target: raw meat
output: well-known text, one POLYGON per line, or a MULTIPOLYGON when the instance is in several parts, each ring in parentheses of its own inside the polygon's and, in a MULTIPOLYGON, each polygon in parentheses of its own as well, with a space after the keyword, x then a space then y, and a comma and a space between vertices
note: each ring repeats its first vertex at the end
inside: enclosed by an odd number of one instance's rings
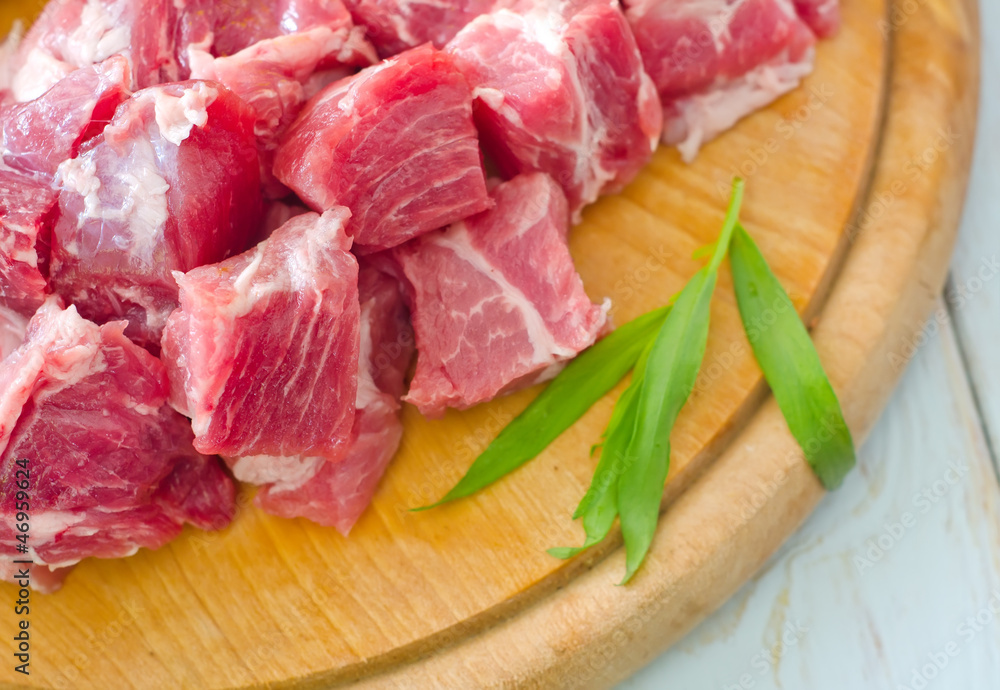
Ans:
POLYGON ((176 80, 178 76, 172 28, 177 19, 173 0, 51 0, 23 40, 13 62, 12 93, 16 101, 33 100, 76 69, 99 63, 116 54, 124 54, 132 65, 130 86, 136 89, 176 80))
POLYGON ((438 0, 346 0, 355 21, 367 28, 368 36, 382 57, 388 57, 431 41, 437 48, 442 48, 466 25, 476 17, 491 11, 496 4, 495 0, 453 0, 449 2, 438 0))
POLYGON ((28 175, 0 166, 0 304, 27 316, 32 315, 45 299, 48 252, 53 218, 57 203, 57 195, 46 179, 28 175))
POLYGON ((661 111, 652 82, 644 71, 639 51, 623 14, 614 0, 563 2, 556 0, 521 0, 513 10, 503 9, 473 20, 447 47, 474 88, 476 99, 476 120, 485 148, 505 176, 537 171, 546 172, 563 185, 574 219, 579 219, 580 209, 603 194, 620 191, 649 160, 661 136, 661 111))
POLYGON ((324 85, 350 74, 354 68, 372 64, 378 60, 374 48, 365 40, 363 28, 354 26, 350 14, 339 0, 286 0, 282 2, 219 2, 200 0, 188 3, 182 19, 182 63, 189 66, 191 78, 214 80, 225 84, 247 102, 256 114, 255 130, 260 142, 264 178, 271 196, 279 197, 288 192, 270 174, 279 137, 297 115, 305 101, 318 91, 317 80, 324 85))
POLYGON ((823 38, 831 37, 838 31, 840 24, 840 0, 794 0, 796 9, 801 18, 806 22, 818 37, 823 38))
POLYGON ((392 250, 392 259, 407 282, 418 353, 415 375, 405 400, 417 406, 425 416, 442 416, 446 407, 465 408, 554 376, 565 362, 592 344, 605 326, 608 305, 592 305, 573 266, 566 242, 568 227, 567 201, 558 185, 545 174, 535 173, 516 177, 493 190, 496 208, 392 250))
POLYGON ((351 16, 341 0, 184 0, 180 9, 177 25, 179 55, 182 71, 190 66, 190 49, 205 52, 215 57, 232 56, 260 42, 303 34, 320 27, 336 30, 354 25, 351 16))
POLYGON ((218 83, 191 81, 143 89, 119 107, 110 125, 75 158, 59 166, 59 216, 54 227, 51 269, 51 288, 77 306, 83 316, 99 323, 120 319, 129 320, 128 335, 143 346, 157 347, 165 320, 177 305, 177 288, 170 271, 185 272, 244 251, 256 235, 260 221, 259 164, 253 132, 253 114, 237 96, 218 83))
MULTIPOLYGON (((86 557, 115 558, 129 556, 140 547, 157 548, 178 535, 184 522, 210 530, 227 526, 235 511, 235 488, 217 460, 195 453, 188 422, 169 408, 167 377, 162 363, 124 337, 124 321, 98 326, 81 318, 73 307, 63 309, 57 297, 49 298, 30 322, 25 343, 0 365, 0 475, 11 479, 0 484, 0 547, 6 560, 17 553, 15 519, 18 488, 14 480, 18 460, 28 460, 31 526, 27 553, 19 556, 54 569, 66 568, 86 557)), ((60 574, 34 582, 43 588, 58 586, 60 574)))
POLYGON ((107 122, 116 107, 128 96, 127 77, 128 63, 124 57, 113 57, 98 65, 74 71, 33 102, 0 105, 0 252, 0 303, 29 316, 41 305, 46 293, 51 228, 58 195, 50 185, 60 163, 75 155, 81 143, 97 134, 107 122))
POLYGON ((310 101, 290 129, 275 161, 275 175, 314 209, 321 211, 336 205, 347 206, 353 214, 348 229, 358 251, 365 253, 396 246, 411 238, 489 208, 484 171, 472 117, 472 98, 468 85, 448 55, 427 45, 410 51, 333 84, 310 101))
POLYGON ((398 281, 362 262, 359 277, 360 316, 361 320, 357 409, 353 432, 354 439, 345 458, 332 462, 319 458, 284 459, 266 458, 243 458, 232 463, 238 478, 264 485, 258 493, 255 502, 265 512, 287 518, 304 517, 322 525, 333 526, 346 536, 370 502, 380 480, 398 447, 403 431, 399 416, 399 398, 403 392, 405 375, 413 354, 414 340, 398 281))
POLYGON ((310 210, 293 197, 282 200, 268 201, 265 206, 257 242, 263 241, 269 237, 279 228, 293 218, 310 212, 310 210))
POLYGON ((627 13, 648 72, 656 85, 664 108, 664 143, 678 146, 684 159, 691 162, 703 144, 731 127, 741 118, 766 105, 797 86, 813 67, 815 35, 797 14, 790 0, 626 0, 627 13))
POLYGON ((0 145, 3 162, 11 168, 23 172, 42 175, 49 179, 54 176, 60 163, 75 156, 81 143, 99 134, 109 122, 116 109, 130 94, 129 62, 123 56, 114 56, 100 64, 76 70, 58 82, 36 100, 0 107, 0 122, 2 126, 2 141, 0 145))
POLYGON ((4 359, 18 347, 23 343, 27 324, 27 319, 14 311, 0 307, 0 360, 4 359))
POLYGON ((310 454, 338 457, 350 442, 358 383, 359 312, 357 290, 358 268, 343 228, 350 212, 339 207, 320 216, 313 213, 293 218, 255 249, 215 265, 201 267, 186 274, 174 273, 180 288, 180 309, 171 314, 163 339, 163 352, 170 374, 174 407, 192 418, 198 451, 233 457, 248 455, 296 456, 310 454))

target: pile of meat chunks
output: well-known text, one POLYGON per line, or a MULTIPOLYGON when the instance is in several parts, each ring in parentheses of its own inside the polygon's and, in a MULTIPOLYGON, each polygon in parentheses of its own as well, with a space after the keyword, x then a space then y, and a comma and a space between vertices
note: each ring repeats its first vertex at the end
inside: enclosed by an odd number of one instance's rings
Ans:
POLYGON ((168 542, 188 523, 207 530, 225 527, 235 514, 235 479, 259 486, 255 504, 277 516, 307 518, 347 533, 366 507, 401 439, 401 399, 435 417, 546 379, 608 329, 608 305, 590 302, 567 249, 567 233, 586 204, 623 188, 647 162, 661 139, 692 157, 702 143, 794 86, 811 69, 815 39, 836 30, 837 5, 828 0, 578 0, 52 0, 23 40, 9 39, 0 77, 0 522, 1 576, 12 578, 11 556, 33 561, 33 586, 54 590, 82 557, 121 557, 168 542), (15 517, 24 498, 30 502, 30 541, 19 555, 15 517), (29 466, 30 488, 19 495, 14 470, 29 466))

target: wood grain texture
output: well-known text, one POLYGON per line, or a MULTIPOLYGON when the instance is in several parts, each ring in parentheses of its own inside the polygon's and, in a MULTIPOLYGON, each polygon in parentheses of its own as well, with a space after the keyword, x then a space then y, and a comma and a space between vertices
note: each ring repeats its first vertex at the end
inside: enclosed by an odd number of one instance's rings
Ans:
POLYGON ((1000 624, 984 612, 1000 587, 1000 492, 953 329, 947 326, 927 340, 903 378, 878 425, 859 454, 859 467, 836 493, 826 497, 804 526, 728 603, 650 665, 619 686, 618 690, 660 690, 671 687, 693 690, 843 690, 913 690, 915 673, 929 679, 927 689, 995 690, 1000 673, 1000 624), (952 642, 958 655, 948 656, 944 669, 924 668, 952 642), (966 621, 971 616, 987 621, 972 628, 966 621))
MULTIPOLYGON (((39 599, 31 614, 37 655, 32 684, 59 687, 229 687, 275 683, 322 687, 355 679, 370 687, 603 686, 631 671, 721 603, 797 526, 822 495, 772 402, 762 403, 760 376, 746 348, 727 276, 715 301, 705 377, 676 427, 668 509, 649 560, 631 587, 616 588, 624 564, 616 541, 567 566, 544 555, 544 547, 580 542, 583 534, 569 518, 594 468, 587 451, 607 420, 614 396, 604 400, 539 459, 478 497, 438 510, 413 515, 406 510, 443 494, 496 432, 538 391, 530 391, 431 423, 407 408, 404 445, 366 516, 349 540, 301 521, 284 521, 261 515, 245 501, 233 526, 219 535, 190 531, 167 548, 121 561, 83 563, 59 594, 39 599)), ((884 0, 845 0, 846 27, 837 40, 821 45, 817 71, 803 88, 747 120, 705 150, 694 166, 683 166, 673 151, 662 150, 630 189, 590 208, 571 239, 574 255, 593 298, 613 297, 616 319, 622 322, 666 301, 698 267, 690 252, 714 238, 722 217, 729 180, 737 171, 750 179, 745 222, 802 312, 821 316, 813 334, 854 429, 862 436, 878 415, 899 372, 886 364, 895 340, 923 319, 947 263, 966 175, 975 101, 975 42, 971 10, 957 0, 926 0, 899 28, 890 72, 884 0), (964 134, 900 191, 907 164, 931 146, 942 125, 964 134), (859 204, 877 202, 880 192, 893 192, 893 201, 858 233, 845 233, 859 204)), ((0 682, 16 680, 7 665, 0 669, 0 682)), ((0 597, 13 597, 13 587, 3 586, 0 597)))

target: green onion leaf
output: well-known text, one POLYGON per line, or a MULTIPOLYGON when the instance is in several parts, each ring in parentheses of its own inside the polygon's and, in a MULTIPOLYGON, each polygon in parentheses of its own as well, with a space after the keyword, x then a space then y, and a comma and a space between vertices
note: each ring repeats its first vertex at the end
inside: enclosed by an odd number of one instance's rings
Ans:
POLYGON ((470 495, 495 482, 535 457, 615 386, 635 365, 641 353, 654 338, 670 308, 664 307, 643 315, 620 327, 575 358, 518 417, 510 423, 475 461, 461 480, 437 503, 417 510, 425 510, 470 495))
POLYGON ((740 314, 753 351, 792 434, 804 452, 808 462, 826 489, 836 489, 855 463, 855 448, 837 397, 825 373, 810 336, 787 294, 769 267, 752 239, 740 225, 734 235, 731 248, 731 267, 740 314))
POLYGON ((608 426, 600 460, 594 473, 591 485, 573 515, 574 520, 582 517, 586 536, 585 543, 580 547, 564 547, 549 549, 548 553, 556 558, 565 559, 572 557, 603 540, 609 532, 618 514, 617 492, 618 478, 622 471, 624 458, 635 427, 637 394, 642 381, 646 364, 653 340, 651 339, 635 367, 632 381, 616 403, 608 426))
POLYGON ((726 218, 710 264, 698 272, 683 289, 663 325, 651 350, 638 395, 635 432, 627 450, 624 471, 618 481, 619 512, 626 551, 626 574, 622 584, 630 580, 645 559, 656 529, 670 460, 670 436, 678 414, 693 390, 706 349, 709 330, 711 301, 718 277, 718 270, 727 252, 738 217, 743 195, 743 180, 736 180, 726 218))

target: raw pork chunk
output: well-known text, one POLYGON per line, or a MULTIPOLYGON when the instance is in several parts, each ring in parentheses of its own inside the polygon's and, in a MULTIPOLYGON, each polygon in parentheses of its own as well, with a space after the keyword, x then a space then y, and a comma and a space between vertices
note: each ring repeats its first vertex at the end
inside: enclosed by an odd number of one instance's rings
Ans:
POLYGON ((632 33, 616 1, 604 0, 565 2, 558 0, 526 0, 516 4, 516 11, 504 9, 478 18, 461 31, 447 48, 475 89, 476 117, 485 148, 505 176, 537 171, 548 173, 562 185, 576 221, 581 208, 601 195, 620 191, 650 159, 661 134, 661 112, 653 85, 646 73, 632 33))
POLYGON ((350 213, 339 207, 320 216, 313 213, 293 218, 255 249, 217 264, 174 275, 180 287, 180 308, 170 317, 163 340, 163 355, 170 372, 173 406, 192 418, 198 451, 233 457, 247 455, 297 456, 305 453, 338 457, 350 441, 357 391, 357 363, 359 343, 358 267, 343 227, 350 213))
POLYGON ((53 215, 57 204, 57 195, 46 179, 28 175, 0 166, 0 304, 27 316, 32 315, 45 299, 47 262, 53 215))
POLYGON ((74 71, 35 100, 23 103, 0 106, 3 163, 13 169, 51 179, 62 162, 74 157, 83 142, 99 134, 110 121, 116 109, 130 94, 129 63, 125 57, 115 56, 99 64, 74 71))
MULTIPOLYGON (((73 307, 64 310, 55 296, 43 305, 29 324, 25 343, 0 364, 0 475, 10 479, 0 484, 0 549, 6 562, 12 557, 25 558, 53 570, 69 567, 85 557, 117 558, 132 555, 139 547, 158 548, 178 535, 185 521, 205 529, 220 529, 229 523, 235 512, 235 488, 217 460, 194 452, 189 423, 167 406, 168 380, 162 363, 124 337, 124 321, 98 326, 81 318, 73 307), (19 553, 15 521, 18 499, 15 475, 26 463, 30 487, 31 529, 26 553, 19 553)), ((56 588, 65 572, 33 579, 35 587, 56 588)), ((9 580, 14 571, 0 573, 9 580)))
POLYGON ((546 379, 558 372, 562 364, 593 343, 606 324, 607 306, 592 305, 574 268, 566 243, 568 224, 567 202, 559 186, 546 174, 536 173, 516 177, 493 190, 497 208, 397 248, 391 255, 407 281, 418 352, 416 372, 406 399, 431 418, 442 415, 446 407, 465 408, 546 379))
POLYGON ((176 80, 178 75, 172 29, 177 19, 174 0, 51 0, 24 39, 13 59, 11 91, 16 101, 34 100, 74 70, 101 62, 116 54, 122 54, 128 58, 131 66, 130 84, 131 88, 143 88, 164 82, 176 80))
POLYGON ((838 30, 841 22, 839 0, 794 0, 796 9, 798 13, 819 38, 827 38, 833 36, 838 30))
POLYGON ((24 340, 27 323, 27 319, 16 312, 2 307, 0 307, 0 360, 4 359, 22 344, 24 340))
POLYGON ((411 238, 489 208, 484 172, 472 115, 472 97, 467 82, 456 69, 450 56, 427 45, 407 52, 329 86, 309 102, 290 129, 275 161, 275 174, 312 208, 321 211, 336 205, 348 206, 353 215, 347 230, 362 254, 395 246, 411 238))
POLYGON ((406 307, 396 280, 362 262, 359 277, 359 292, 361 320, 357 409, 350 448, 343 459, 332 461, 319 457, 292 459, 257 457, 242 458, 232 463, 235 475, 246 481, 263 485, 256 498, 256 505, 266 512, 286 518, 303 517, 325 526, 333 526, 346 536, 370 502, 380 480, 399 446, 403 431, 399 416, 399 400, 404 388, 404 380, 413 352, 414 342, 406 307))
POLYGON ((128 64, 124 57, 113 57, 99 65, 76 70, 32 102, 0 105, 0 255, 0 303, 31 317, 46 295, 51 228, 58 197, 51 184, 59 164, 75 155, 81 143, 97 134, 105 125, 118 105, 128 96, 127 77, 128 64))
POLYGON ((382 57, 388 57, 431 41, 437 48, 443 48, 460 30, 477 16, 490 12, 496 4, 496 0, 452 0, 446 3, 439 0, 346 0, 357 23, 362 25, 368 30, 368 36, 382 57))
POLYGON ((664 142, 678 147, 684 159, 691 162, 703 144, 733 126, 737 121, 795 88, 813 68, 815 36, 797 14, 791 0, 625 0, 624 4, 648 72, 656 85, 664 108, 664 142))
POLYGON ((191 81, 155 87, 138 92, 118 109, 110 125, 79 156, 59 166, 59 216, 54 227, 51 269, 51 288, 77 306, 83 316, 99 323, 120 319, 129 320, 128 335, 143 346, 157 347, 167 317, 177 305, 177 288, 170 271, 185 272, 244 251, 255 237, 260 223, 259 165, 253 132, 253 114, 237 96, 218 83, 191 81))
POLYGON ((279 137, 296 116, 307 99, 328 83, 350 74, 354 68, 370 65, 377 61, 375 50, 364 37, 364 28, 354 26, 351 16, 340 0, 285 0, 281 2, 195 0, 188 3, 181 20, 181 63, 187 67, 192 78, 214 80, 225 84, 247 102, 256 114, 255 130, 260 142, 264 175, 270 195, 278 197, 288 192, 270 174, 279 137))

